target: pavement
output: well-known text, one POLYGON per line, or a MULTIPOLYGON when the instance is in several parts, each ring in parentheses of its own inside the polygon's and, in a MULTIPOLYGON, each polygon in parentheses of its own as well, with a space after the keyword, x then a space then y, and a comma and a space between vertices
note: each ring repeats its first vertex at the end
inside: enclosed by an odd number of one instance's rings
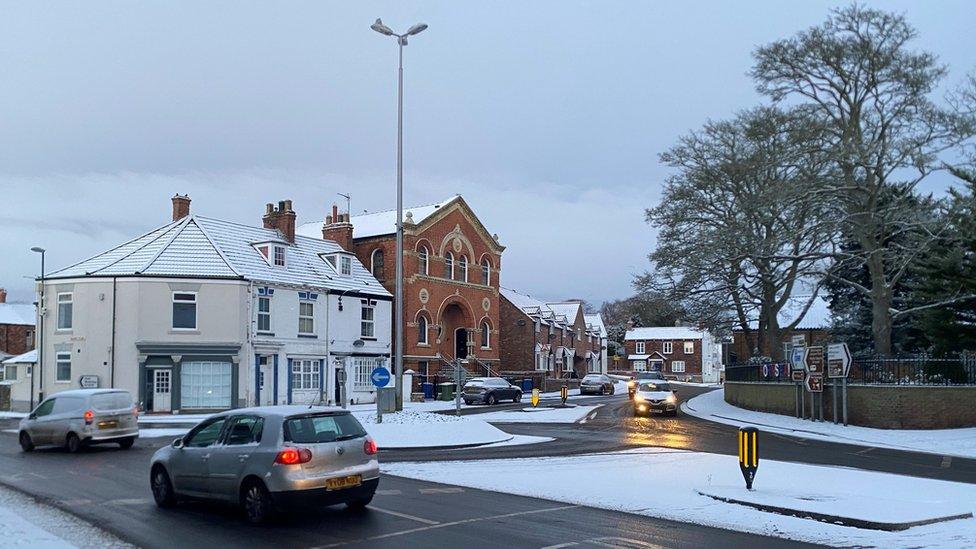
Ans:
MULTIPOLYGON (((243 547, 269 546, 286 538, 291 546, 316 547, 347 545, 390 547, 497 547, 570 547, 642 547, 650 544, 666 547, 784 547, 801 545, 784 540, 514 495, 384 475, 372 507, 359 515, 335 506, 286 516, 279 523, 265 528, 247 527, 234 508, 210 503, 187 503, 174 510, 157 510, 149 493, 147 464, 153 451, 170 439, 142 439, 128 452, 110 446, 93 448, 77 456, 56 449, 22 454, 12 433, 0 432, 0 484, 20 490, 72 513, 136 545, 146 547, 198 546, 228 543, 243 547)), ((687 416, 634 418, 626 395, 585 399, 585 404, 604 404, 582 424, 499 424, 509 433, 553 437, 554 441, 538 444, 435 451, 413 450, 381 451, 380 461, 456 460, 580 454, 653 446, 735 455, 736 428, 687 416)), ((976 460, 954 459, 948 464, 937 456, 769 435, 762 440, 764 458, 844 466, 976 484, 976 460)), ((490 407, 465 407, 462 413, 468 415, 526 406, 522 404, 490 407)), ((710 388, 680 387, 681 398, 690 398, 710 388)), ((0 430, 14 428, 16 423, 0 421, 0 430)))

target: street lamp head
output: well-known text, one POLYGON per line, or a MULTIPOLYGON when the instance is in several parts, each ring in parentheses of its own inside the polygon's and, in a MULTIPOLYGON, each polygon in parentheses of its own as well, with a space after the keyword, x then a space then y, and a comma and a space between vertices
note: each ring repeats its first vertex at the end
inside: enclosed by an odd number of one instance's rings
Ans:
POLYGON ((395 34, 390 28, 383 24, 380 18, 376 18, 378 19, 372 24, 370 28, 375 31, 382 34, 389 36, 395 36, 395 34))
POLYGON ((416 35, 422 32, 428 28, 428 24, 420 23, 413 26, 406 32, 406 36, 411 36, 416 35))
POLYGON ((38 247, 32 247, 31 250, 32 252, 39 253, 44 253, 46 250, 42 248, 38 247))

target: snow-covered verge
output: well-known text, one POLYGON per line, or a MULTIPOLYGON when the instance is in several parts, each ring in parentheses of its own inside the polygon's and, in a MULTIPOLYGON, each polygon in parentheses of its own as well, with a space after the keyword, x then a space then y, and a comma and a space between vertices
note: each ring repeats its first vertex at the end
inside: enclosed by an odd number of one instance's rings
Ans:
POLYGON ((27 413, 4 411, 0 411, 0 419, 20 419, 26 417, 27 413))
POLYGON ((933 430, 891 430, 839 425, 825 422, 815 422, 777 414, 746 410, 727 403, 724 399, 724 390, 716 390, 697 396, 682 404, 681 408, 684 413, 704 419, 735 426, 755 426, 764 431, 805 438, 857 445, 888 448, 970 458, 976 457, 976 428, 933 430))
POLYGON ((669 384, 677 386, 706 387, 704 388, 717 387, 722 387, 722 383, 703 383, 680 381, 674 380, 670 380, 669 384))
POLYGON ((777 537, 838 546, 917 547, 967 547, 976 545, 976 519, 969 518, 915 527, 899 532, 861 529, 761 511, 740 505, 724 503, 698 493, 698 489, 720 491, 726 494, 745 494, 779 504, 785 499, 810 505, 809 511, 825 507, 842 516, 873 518, 887 513, 892 519, 921 518, 934 514, 976 511, 976 485, 938 481, 848 469, 764 460, 760 462, 753 493, 746 492, 736 457, 676 450, 649 448, 623 452, 562 457, 446 462, 381 463, 383 473, 417 479, 438 478, 440 471, 451 470, 453 474, 439 481, 463 486, 522 495, 777 537))
POLYGON ((392 414, 384 414, 380 425, 376 423, 376 413, 354 412, 369 434, 374 438, 381 449, 392 449, 478 445, 502 442, 511 439, 512 435, 506 433, 482 420, 463 416, 459 417, 455 416, 425 412, 404 411, 392 414))
POLYGON ((69 514, 38 502, 34 499, 12 490, 0 486, 0 548, 46 548, 125 547, 132 547, 117 538, 69 514))
POLYGON ((529 407, 517 410, 509 410, 479 414, 475 417, 481 420, 491 423, 576 423, 582 421, 602 405, 591 406, 581 405, 576 407, 561 408, 541 407, 533 408, 529 407))

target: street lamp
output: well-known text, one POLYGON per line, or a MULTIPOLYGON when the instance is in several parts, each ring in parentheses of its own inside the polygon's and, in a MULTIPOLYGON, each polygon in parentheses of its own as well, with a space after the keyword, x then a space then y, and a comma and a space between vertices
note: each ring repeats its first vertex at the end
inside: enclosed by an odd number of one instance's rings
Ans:
MULTIPOLYGON (((39 330, 35 332, 37 337, 38 359, 34 369, 37 370, 39 392, 38 397, 39 401, 43 399, 43 354, 44 348, 43 343, 45 312, 45 301, 44 297, 45 293, 44 279, 45 275, 45 249, 38 247, 32 247, 30 251, 40 254, 41 258, 40 263, 40 295, 38 304, 39 330)), ((30 399, 29 398, 31 412, 34 407, 34 384, 35 372, 32 372, 31 378, 30 399)))
POLYGON ((408 44, 407 37, 418 34, 428 28, 426 24, 418 24, 411 26, 405 34, 398 34, 388 27, 378 18, 370 28, 382 35, 396 37, 399 48, 398 85, 397 152, 397 205, 396 224, 395 299, 394 324, 395 334, 394 367, 396 379, 396 410, 402 410, 403 406, 403 331, 403 223, 403 180, 402 150, 403 118, 403 47, 408 44))

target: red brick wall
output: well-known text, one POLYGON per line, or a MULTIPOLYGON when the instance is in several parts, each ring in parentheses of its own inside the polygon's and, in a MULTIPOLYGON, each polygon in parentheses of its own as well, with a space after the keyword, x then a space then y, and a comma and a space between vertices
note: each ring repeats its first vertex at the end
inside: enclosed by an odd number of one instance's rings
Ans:
MULTIPOLYGON (((643 354, 651 355, 656 352, 664 355, 663 373, 670 375, 702 375, 702 341, 698 339, 684 340, 685 339, 663 340, 645 340, 645 350, 643 354), (672 372, 671 362, 675 360, 685 361, 685 372, 672 372), (684 341, 690 341, 694 343, 694 352, 689 354, 684 353, 684 341), (672 351, 669 355, 664 353, 664 341, 672 341, 672 351)), ((625 340, 624 345, 627 356, 636 354, 636 340, 625 340)), ((632 369, 632 362, 628 360, 626 366, 632 369)), ((648 369, 650 369, 650 359, 648 359, 648 369)))
POLYGON ((499 301, 501 339, 504 343, 500 349, 501 371, 528 371, 535 370, 535 348, 537 343, 541 338, 537 337, 534 320, 527 315, 520 309, 503 297, 499 301))
MULTIPOLYGON (((747 339, 742 331, 734 331, 731 351, 735 356, 735 362, 746 362, 753 355, 752 350, 756 348, 756 342, 759 335, 754 331, 750 332, 750 337, 747 339)), ((781 330, 780 343, 791 341, 793 335, 804 335, 807 345, 825 345, 829 338, 829 332, 825 329, 805 329, 801 330, 781 330)), ((789 357, 782 357, 782 346, 779 353, 772 357, 776 360, 782 360, 789 357)))
POLYGON ((19 355, 28 352, 34 348, 34 326, 24 325, 20 325, 0 324, 0 351, 12 355, 19 355))

